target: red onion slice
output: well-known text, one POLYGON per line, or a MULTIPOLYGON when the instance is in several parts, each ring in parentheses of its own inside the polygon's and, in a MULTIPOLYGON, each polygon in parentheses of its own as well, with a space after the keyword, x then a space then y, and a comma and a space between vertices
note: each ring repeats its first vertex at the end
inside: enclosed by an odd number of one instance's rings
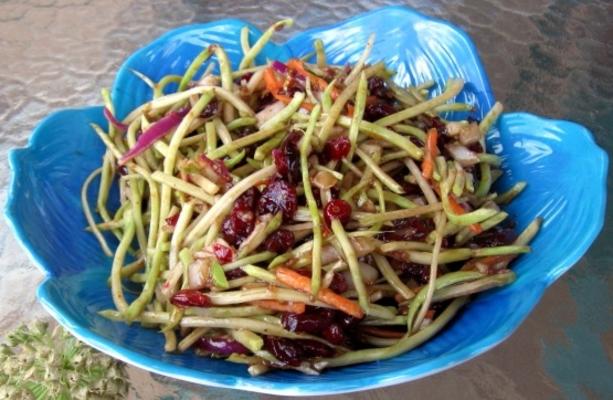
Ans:
POLYGON ((103 112, 104 115, 107 120, 120 131, 123 132, 127 131, 128 127, 128 125, 124 124, 115 118, 115 117, 110 111, 108 108, 104 107, 103 112))
POLYGON ((179 125, 184 117, 188 112, 189 108, 183 108, 175 112, 172 112, 151 125, 147 131, 141 134, 138 138, 135 144, 120 160, 119 165, 123 165, 130 160, 143 152, 153 145, 154 142, 165 135, 172 129, 179 125))
POLYGON ((271 63, 272 68, 277 72, 281 74, 283 74, 287 73, 288 69, 286 65, 276 60, 271 63))

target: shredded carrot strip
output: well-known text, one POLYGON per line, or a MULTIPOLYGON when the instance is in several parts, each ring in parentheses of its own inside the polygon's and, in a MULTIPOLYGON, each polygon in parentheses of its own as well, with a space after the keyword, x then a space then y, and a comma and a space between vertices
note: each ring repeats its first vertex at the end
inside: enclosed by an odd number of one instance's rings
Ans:
POLYGON ((275 311, 288 312, 296 314, 301 314, 305 312, 306 307, 304 303, 300 302, 282 302, 274 300, 258 300, 256 301, 252 301, 251 303, 262 308, 273 310, 275 311))
POLYGON ((282 88, 282 84, 280 80, 276 76, 274 71, 271 66, 264 70, 264 77, 265 85, 267 90, 274 95, 276 93, 282 88))
POLYGON ((347 110, 347 114, 349 117, 353 117, 355 109, 354 105, 348 104, 346 106, 347 110))
MULTIPOLYGON (((449 195, 448 198, 450 206, 453 212, 458 215, 462 215, 462 214, 466 213, 466 211, 456 200, 452 195, 449 195)), ((475 223, 470 225, 469 228, 473 233, 478 234, 484 231, 479 223, 475 223)))
MULTIPOLYGON (((291 97, 277 93, 273 93, 271 92, 274 98, 281 102, 285 104, 289 104, 292 99, 291 97)), ((301 105, 301 108, 303 108, 309 111, 310 111, 315 107, 311 103, 307 101, 303 101, 301 105)))
POLYGON ((438 133, 436 128, 431 128, 427 133, 424 159, 422 163, 422 174, 424 178, 428 179, 432 178, 434 167, 434 159, 438 153, 437 143, 438 137, 438 133))
POLYGON ((448 198, 450 206, 452 210, 455 214, 460 215, 464 214, 466 212, 464 209, 456 200, 452 195, 449 195, 448 198))
MULTIPOLYGON (((328 288, 320 288, 316 296, 319 300, 336 308, 348 314, 357 318, 362 318, 364 315, 363 311, 357 303, 342 296, 337 294, 328 288)), ((295 271, 284 267, 279 267, 276 271, 276 277, 278 281, 294 289, 307 293, 311 293, 311 279, 302 275, 295 271)))
POLYGON ((308 78, 312 82, 313 86, 322 91, 327 87, 328 83, 323 79, 309 72, 304 68, 304 64, 302 61, 295 59, 291 59, 286 64, 289 69, 294 71, 308 78))
POLYGON ((478 234, 482 233, 483 231, 482 226, 478 223, 473 224, 469 225, 469 228, 473 233, 478 234))

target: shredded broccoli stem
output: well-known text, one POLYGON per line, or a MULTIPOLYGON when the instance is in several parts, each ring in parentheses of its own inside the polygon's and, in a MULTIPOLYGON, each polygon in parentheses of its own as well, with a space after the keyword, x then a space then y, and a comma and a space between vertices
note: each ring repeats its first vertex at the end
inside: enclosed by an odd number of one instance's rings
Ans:
POLYGON ((121 272, 127 251, 133 239, 135 232, 135 227, 131 212, 126 212, 124 215, 124 222, 125 230, 115 253, 111 269, 111 282, 112 296, 116 309, 123 313, 127 312, 128 306, 123 293, 121 278, 121 272))
POLYGON ((82 187, 81 192, 81 201, 85 216, 89 226, 91 230, 94 234, 106 256, 112 257, 113 253, 110 249, 106 240, 100 231, 97 224, 96 224, 87 199, 87 194, 89 187, 91 183, 97 176, 101 174, 103 168, 98 168, 91 173, 86 179, 82 187))
POLYGON ((334 218, 331 222, 331 228, 342 249, 352 277, 353 282, 358 294, 358 299, 360 306, 365 313, 369 314, 371 308, 367 290, 364 283, 356 254, 352 244, 340 221, 334 218))
POLYGON ((323 41, 320 39, 316 39, 314 42, 314 46, 316 54, 316 61, 318 68, 322 68, 326 66, 327 62, 324 46, 323 41))
POLYGON ((542 217, 538 217, 532 221, 518 237, 513 244, 520 246, 524 246, 528 244, 534 237, 539 230, 542 223, 542 217))
POLYGON ((331 81, 328 84, 321 97, 321 103, 324 113, 329 113, 332 106, 332 99, 331 94, 335 87, 336 83, 336 78, 331 81))
POLYGON ((244 55, 239 65, 239 70, 246 68, 248 68, 272 37, 275 31, 279 31, 285 27, 290 27, 294 24, 292 19, 283 19, 285 20, 278 21, 265 31, 262 35, 244 55))
MULTIPOLYGON (((240 39, 241 49, 243 53, 243 57, 248 53, 250 49, 249 38, 249 27, 245 26, 241 28, 240 35, 240 39)), ((245 69, 251 67, 251 62, 247 62, 243 69, 245 69)))
POLYGON ((254 133, 232 141, 233 142, 224 145, 208 153, 208 157, 212 159, 217 159, 222 157, 231 152, 269 138, 284 128, 279 124, 263 128, 254 133))
POLYGON ((196 328, 193 330, 178 343, 177 348, 178 352, 184 352, 187 350, 197 341, 203 336, 204 336, 209 329, 205 327, 203 328, 196 328))
MULTIPOLYGON (((435 280, 434 286, 437 291, 448 286, 463 282, 472 281, 483 277, 484 276, 481 272, 465 271, 459 271, 446 274, 435 280)), ((414 320, 421 305, 424 304, 427 298, 429 290, 429 285, 421 289, 411 303, 408 310, 407 319, 408 327, 407 332, 412 332, 417 329, 420 329, 418 325, 414 324, 414 320)))
POLYGON ((398 194, 403 194, 404 191, 401 185, 396 182, 385 172, 379 166, 369 155, 365 152, 358 148, 356 149, 356 153, 365 163, 379 180, 388 188, 392 191, 398 194))
POLYGON ((278 147, 282 143, 286 136, 284 132, 280 132, 274 136, 269 139, 261 145, 256 148, 254 155, 254 159, 260 161, 264 160, 268 157, 272 150, 278 147))
MULTIPOLYGON (((347 85, 343 90, 327 112, 327 116, 318 134, 322 147, 328 138, 343 109, 347 103, 354 95, 358 89, 359 81, 355 81, 347 84, 347 85)), ((384 67, 378 64, 364 71, 364 76, 371 76, 384 67)))
POLYGON ((347 158, 348 160, 352 160, 354 154, 357 146, 359 131, 359 126, 362 120, 365 109, 368 90, 367 80, 364 71, 360 72, 360 73, 356 95, 354 113, 351 120, 351 124, 349 130, 349 137, 351 144, 351 148, 347 158))
POLYGON ((376 124, 382 126, 387 126, 395 124, 416 116, 443 104, 457 95, 462 89, 464 84, 462 80, 458 79, 450 79, 446 85, 445 91, 438 96, 408 108, 380 119, 376 121, 376 124))
MULTIPOLYGON (((162 187, 160 205, 160 218, 167 219, 171 200, 171 188, 170 183, 173 179, 177 179, 172 177, 174 171, 177 154, 181 141, 185 136, 191 123, 203 110, 206 105, 213 99, 214 93, 210 90, 206 90, 183 119, 172 136, 169 146, 168 153, 164 160, 163 167, 163 173, 169 175, 166 180, 169 184, 163 185, 162 187)), ((160 221, 160 227, 164 224, 160 221)), ((203 200, 207 196, 202 196, 203 200)), ((181 187, 185 188, 182 184, 181 187)))
POLYGON ((311 292, 314 297, 318 294, 321 283, 321 257, 322 239, 321 222, 317 203, 313 194, 311 186, 308 165, 308 157, 310 149, 311 140, 315 129, 315 125, 320 115, 321 107, 316 105, 311 114, 307 130, 300 144, 300 164, 303 189, 313 226, 313 248, 311 254, 312 259, 311 282, 311 292))
POLYGON ((480 123, 479 128, 482 134, 485 135, 489 130, 493 126, 503 110, 503 106, 500 102, 496 102, 480 123))
MULTIPOLYGON (((425 297, 423 300, 423 304, 415 318, 414 327, 419 328, 430 306, 435 288, 437 278, 438 264, 439 263, 438 256, 440 254, 442 243, 444 230, 446 221, 444 213, 438 213, 435 217, 436 230, 435 231, 435 243, 432 252, 432 259, 430 265, 428 285, 427 284, 425 297)), ((408 316, 408 327, 407 332, 411 333, 411 313, 408 316)))
MULTIPOLYGON (((170 189, 188 194, 212 205, 215 203, 215 198, 200 187, 189 183, 183 180, 159 171, 157 171, 150 175, 153 180, 162 184, 162 195, 164 195, 164 189, 170 189)), ((169 217, 167 213, 165 217, 169 217)))
POLYGON ((375 35, 373 32, 369 37, 364 50, 360 58, 353 68, 349 75, 345 79, 345 84, 350 85, 358 76, 361 73, 374 45, 375 39, 375 35))
MULTIPOLYGON (((217 58, 220 70, 221 80, 221 87, 227 91, 232 92, 233 88, 233 82, 231 65, 226 53, 221 46, 216 45, 214 48, 214 53, 217 58)), ((223 111, 224 121, 229 122, 234 119, 234 110, 231 104, 227 103, 223 103, 223 111)))
POLYGON ((495 198, 494 201, 498 204, 507 204, 510 202, 518 195, 524 190, 527 185, 526 181, 520 181, 514 185, 507 191, 495 198))
POLYGON ((492 276, 483 277, 472 281, 461 283, 451 285, 435 291, 432 300, 434 302, 439 302, 484 291, 493 288, 507 285, 513 282, 516 276, 514 272, 510 271, 505 271, 492 276))
POLYGON ((162 230, 159 234, 157 244, 152 259, 151 266, 146 277, 146 281, 140 294, 128 307, 123 313, 125 319, 129 322, 136 320, 146 306, 146 305, 150 303, 155 291, 155 287, 160 271, 162 262, 163 250, 163 245, 167 240, 168 236, 168 232, 162 230))
POLYGON ((387 281, 403 298, 407 300, 413 298, 415 295, 412 290, 407 287, 400 279, 391 266, 387 258, 381 255, 377 254, 373 254, 374 259, 377 266, 379 270, 384 277, 387 281))
POLYGON ((479 182, 478 186, 474 194, 478 197, 482 197, 486 196, 489 192, 491 187, 492 181, 491 169, 489 164, 481 162, 480 167, 481 178, 479 182))
POLYGON ((257 119, 253 117, 240 117, 233 120, 227 124, 227 128, 230 132, 234 130, 242 127, 254 125, 257 123, 257 119))
POLYGON ((439 211, 442 207, 441 203, 436 203, 428 205, 416 207, 409 209, 390 211, 383 213, 375 214, 367 213, 355 216, 361 226, 369 226, 379 222, 384 222, 417 216, 439 211))
MULTIPOLYGON (((413 158, 419 160, 423 157, 423 150, 418 147, 408 139, 392 130, 367 121, 361 121, 359 125, 359 130, 372 137, 386 141, 404 150, 413 158)), ((338 117, 338 124, 347 128, 351 126, 351 119, 345 116, 338 117)))
POLYGON ((206 62, 211 55, 219 46, 212 45, 203 50, 199 54, 192 62, 180 80, 179 86, 177 91, 180 92, 184 91, 192 80, 194 76, 203 63, 206 62))

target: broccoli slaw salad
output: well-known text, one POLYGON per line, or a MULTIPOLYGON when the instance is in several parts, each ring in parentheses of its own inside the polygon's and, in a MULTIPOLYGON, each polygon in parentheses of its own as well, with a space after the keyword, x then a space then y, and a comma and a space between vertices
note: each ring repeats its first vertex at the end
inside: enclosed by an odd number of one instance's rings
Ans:
POLYGON ((449 121, 441 116, 450 111, 472 111, 473 105, 452 101, 463 89, 464 81, 450 78, 439 95, 431 95, 436 83, 429 81, 402 87, 394 83, 394 74, 383 62, 368 64, 375 37, 371 36, 355 65, 329 65, 322 41, 314 41, 312 55, 257 65, 255 59, 276 31, 293 23, 283 19, 271 27, 250 44, 248 28, 241 30, 242 59, 235 69, 221 46, 213 44, 202 50, 182 75, 168 75, 155 82, 138 71, 132 71, 152 89, 152 99, 133 110, 122 120, 117 120, 109 91, 102 90, 108 129, 91 124, 106 148, 101 164, 83 183, 82 200, 89 231, 98 239, 103 252, 113 260, 108 281, 115 309, 99 311, 104 318, 161 330, 167 352, 191 352, 247 365, 250 375, 260 375, 272 369, 290 369, 317 375, 324 369, 390 358, 415 348, 441 331, 473 294, 512 283, 516 276, 510 268, 514 259, 530 251, 529 243, 539 230, 541 219, 519 228, 502 208, 527 186, 522 181, 498 194, 491 187, 502 174, 500 156, 486 152, 485 137, 503 109, 497 102, 482 120, 449 121), (119 185, 119 208, 110 209, 111 186, 119 185), (89 204, 86 193, 95 181, 99 183, 95 204, 89 204))

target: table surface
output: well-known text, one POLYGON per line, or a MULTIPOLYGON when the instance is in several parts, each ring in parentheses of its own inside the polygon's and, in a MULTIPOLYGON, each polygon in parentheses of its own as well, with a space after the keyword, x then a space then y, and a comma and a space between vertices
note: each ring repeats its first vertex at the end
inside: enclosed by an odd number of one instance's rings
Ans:
MULTIPOLYGON (((264 2, 235 0, 231 2, 187 0, 176 1, 0 0, 0 203, 5 204, 9 179, 7 153, 10 148, 25 145, 33 126, 52 110, 65 107, 99 104, 99 88, 112 85, 115 72, 124 59, 136 49, 168 30, 184 24, 233 17, 251 20, 262 29, 281 17, 293 17, 297 22, 292 32, 280 32, 280 40, 310 26, 327 24, 389 2, 380 0, 362 0, 338 6, 326 1, 268 1, 264 2)), ((507 110, 527 111, 551 117, 575 120, 591 129, 600 145, 610 153, 613 148, 613 22, 613 1, 534 0, 487 0, 481 1, 415 0, 404 3, 428 14, 450 20, 469 32, 479 48, 497 98, 504 103, 507 110)), ((431 377, 403 385, 332 398, 338 399, 421 398, 489 399, 613 398, 613 355, 612 280, 613 247, 608 239, 613 233, 610 198, 609 211, 603 232, 586 256, 569 272, 550 288, 531 315, 510 339, 477 359, 431 377)), ((35 299, 35 289, 43 277, 16 242, 5 221, 0 220, 0 336, 20 323, 47 315, 35 299)), ((135 368, 129 368, 132 384, 130 399, 240 399, 273 398, 243 392, 201 387, 153 375, 135 368)))

